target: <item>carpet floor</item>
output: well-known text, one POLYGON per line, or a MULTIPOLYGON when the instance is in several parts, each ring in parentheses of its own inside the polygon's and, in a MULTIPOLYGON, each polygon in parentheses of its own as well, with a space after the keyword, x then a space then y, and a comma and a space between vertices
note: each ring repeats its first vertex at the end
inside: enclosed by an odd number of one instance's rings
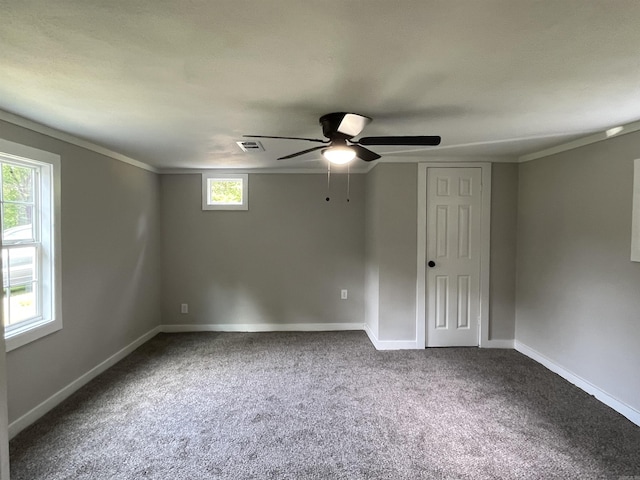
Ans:
POLYGON ((284 333, 194 333, 158 335, 84 387, 11 441, 11 480, 110 479, 189 479, 640 479, 640 428, 587 394, 516 351, 467 348, 429 349, 422 351, 376 351, 363 332, 284 333))

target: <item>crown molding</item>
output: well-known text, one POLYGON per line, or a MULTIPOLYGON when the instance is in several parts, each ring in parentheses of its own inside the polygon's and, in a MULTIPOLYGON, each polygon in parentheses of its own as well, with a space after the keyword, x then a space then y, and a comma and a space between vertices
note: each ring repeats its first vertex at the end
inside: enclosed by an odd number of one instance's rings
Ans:
POLYGON ((0 111, 0 119, 14 125, 28 129, 33 131, 86 149, 105 156, 154 173, 159 173, 158 169, 150 165, 106 148, 89 141, 59 130, 41 124, 20 116, 1 110, 0 111))
MULTIPOLYGON (((158 174, 197 174, 210 173, 216 171, 227 174, 317 174, 327 175, 327 168, 248 168, 244 169, 240 168, 221 168, 167 168, 159 170, 158 174)), ((331 173, 339 173, 337 174, 347 173, 347 168, 332 166, 331 173)), ((349 172, 351 174, 364 174, 370 170, 361 168, 356 169, 352 168, 349 172)))
MULTIPOLYGON (((352 167, 349 173, 354 174, 367 174, 379 164, 407 164, 438 163, 454 165, 458 165, 464 163, 476 164, 481 163, 516 163, 516 157, 492 157, 448 156, 416 157, 404 158, 391 156, 391 158, 383 158, 373 162, 368 162, 356 167, 352 167)), ((322 167, 304 168, 228 168, 221 167, 201 168, 163 168, 157 171, 161 174, 197 174, 208 173, 212 171, 218 171, 233 174, 327 174, 327 166, 322 167)), ((331 173, 348 173, 347 167, 343 165, 339 166, 333 164, 331 168, 331 173)))
POLYGON ((522 163, 537 159, 546 157, 570 150, 619 136, 635 132, 640 130, 640 121, 636 121, 628 124, 622 125, 623 128, 620 132, 613 135, 607 135, 606 131, 600 132, 581 138, 553 147, 521 156, 518 159, 518 163, 522 163))

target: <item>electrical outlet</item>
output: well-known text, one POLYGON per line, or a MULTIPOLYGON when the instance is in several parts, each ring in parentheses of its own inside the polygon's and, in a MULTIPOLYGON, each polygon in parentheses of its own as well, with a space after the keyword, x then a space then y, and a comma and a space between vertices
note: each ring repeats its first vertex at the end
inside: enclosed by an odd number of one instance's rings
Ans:
POLYGON ((348 297, 348 290, 346 289, 342 289, 341 292, 341 299, 347 299, 348 297))
POLYGON ((181 305, 181 313, 183 314, 187 314, 188 312, 188 304, 184 303, 182 304, 181 305))

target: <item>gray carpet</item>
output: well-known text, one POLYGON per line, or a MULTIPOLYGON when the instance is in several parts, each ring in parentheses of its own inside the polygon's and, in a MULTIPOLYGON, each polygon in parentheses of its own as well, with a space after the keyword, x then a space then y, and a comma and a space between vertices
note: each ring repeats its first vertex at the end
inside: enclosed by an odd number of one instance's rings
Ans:
POLYGON ((466 348, 376 352, 363 332, 323 332, 319 333, 199 333, 158 335, 11 441, 11 480, 106 479, 549 479, 640 478, 640 428, 548 370, 515 351, 466 348))

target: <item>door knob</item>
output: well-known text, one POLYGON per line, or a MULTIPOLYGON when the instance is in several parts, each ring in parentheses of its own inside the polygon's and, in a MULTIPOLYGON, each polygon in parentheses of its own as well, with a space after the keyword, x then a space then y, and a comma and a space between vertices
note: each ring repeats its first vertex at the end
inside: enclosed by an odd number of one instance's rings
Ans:
POLYGON ((432 268, 435 267, 436 263, 433 261, 429 261, 427 265, 432 268))

